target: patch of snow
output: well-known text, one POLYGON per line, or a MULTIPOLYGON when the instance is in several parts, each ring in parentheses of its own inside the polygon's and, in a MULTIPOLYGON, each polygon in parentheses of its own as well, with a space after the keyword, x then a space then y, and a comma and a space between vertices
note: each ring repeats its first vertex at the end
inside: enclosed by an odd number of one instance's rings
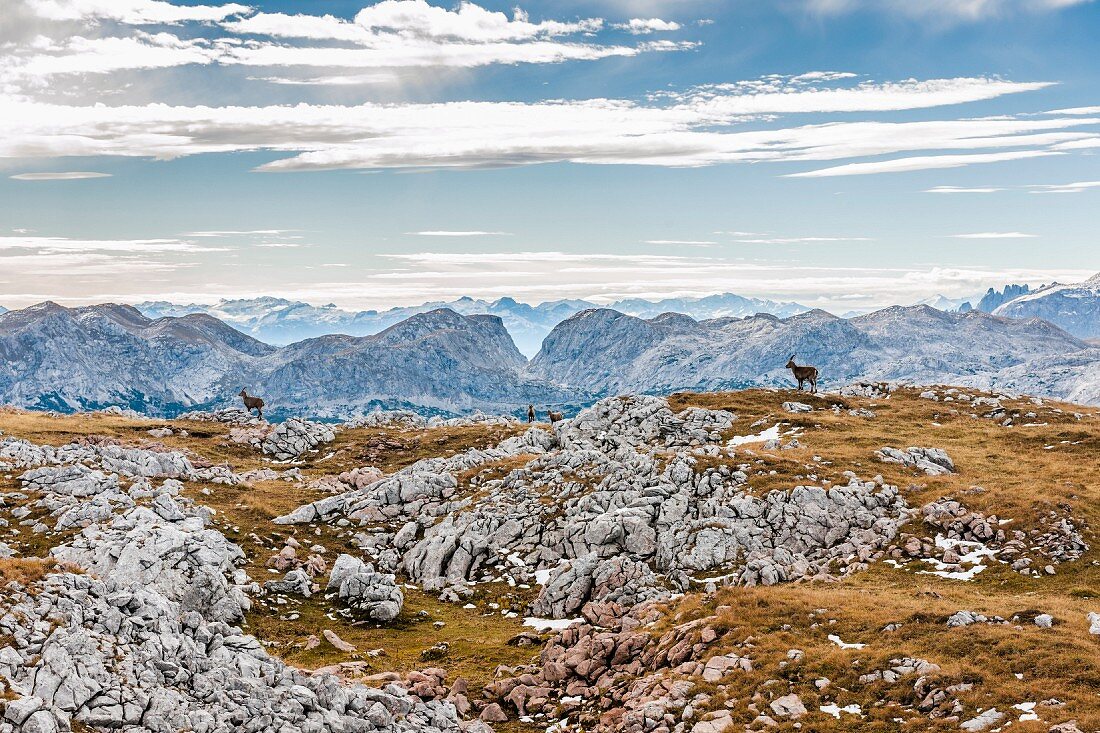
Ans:
POLYGON ((826 705, 818 707, 821 711, 833 716, 834 718, 839 719, 842 712, 845 713, 862 716, 862 708, 857 704, 851 704, 841 707, 834 703, 826 705))
POLYGON ((552 630, 556 631, 568 628, 572 623, 583 622, 584 618, 564 619, 551 619, 535 617, 524 617, 523 625, 542 631, 552 630))
POLYGON ((936 546, 943 549, 955 549, 959 554, 959 561, 956 565, 971 564, 971 568, 961 571, 954 571, 948 570, 955 564, 946 564, 933 558, 925 558, 924 561, 933 565, 935 569, 918 571, 918 574, 930 574, 949 579, 971 581, 979 573, 985 569, 986 565, 981 562, 983 558, 996 559, 997 551, 981 543, 958 540, 947 538, 941 534, 936 537, 935 542, 936 546))
POLYGON ((1025 702, 1013 705, 1014 709, 1018 710, 1022 713, 1019 717, 1020 722, 1026 721, 1039 720, 1038 715, 1033 711, 1037 704, 1034 702, 1025 702))
POLYGON ((867 645, 863 643, 846 643, 838 635, 828 635, 828 640, 832 642, 842 649, 854 649, 858 650, 863 648, 867 645))
POLYGON ((733 447, 749 443, 762 442, 780 438, 780 425, 777 424, 755 435, 739 436, 734 436, 727 442, 727 446, 733 447))

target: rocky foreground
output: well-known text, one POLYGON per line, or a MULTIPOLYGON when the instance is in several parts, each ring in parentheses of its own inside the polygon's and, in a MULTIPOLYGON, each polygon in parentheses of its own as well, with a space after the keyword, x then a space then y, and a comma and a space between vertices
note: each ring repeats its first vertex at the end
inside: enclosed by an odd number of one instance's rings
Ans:
POLYGON ((335 427, 296 419, 272 425, 237 410, 187 414, 167 424, 113 414, 58 417, 0 412, 0 520, 6 528, 0 558, 0 673, 6 694, 0 731, 408 731, 569 730, 714 733, 728 730, 1046 730, 1062 733, 1100 730, 1100 573, 1090 527, 1100 520, 1100 421, 1095 411, 1005 395, 860 385, 817 397, 763 391, 607 399, 552 427, 489 416, 427 421, 410 412, 379 413, 335 427))

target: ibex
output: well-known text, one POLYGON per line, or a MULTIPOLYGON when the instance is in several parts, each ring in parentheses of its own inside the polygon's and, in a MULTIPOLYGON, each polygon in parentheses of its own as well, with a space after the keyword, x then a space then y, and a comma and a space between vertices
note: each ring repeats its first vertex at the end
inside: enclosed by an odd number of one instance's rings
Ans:
POLYGON ((794 377, 798 382, 798 390, 802 392, 804 383, 809 382, 811 388, 811 392, 817 392, 817 386, 818 370, 812 366, 798 366, 794 360, 794 355, 792 355, 785 367, 792 371, 794 377))
POLYGON ((258 417, 263 418, 264 399, 257 397, 248 395, 246 389, 242 389, 239 395, 242 398, 247 411, 250 412, 254 409, 258 411, 258 417))
POLYGON ((547 408, 548 418, 551 425, 563 419, 563 416, 561 412, 555 412, 547 408))

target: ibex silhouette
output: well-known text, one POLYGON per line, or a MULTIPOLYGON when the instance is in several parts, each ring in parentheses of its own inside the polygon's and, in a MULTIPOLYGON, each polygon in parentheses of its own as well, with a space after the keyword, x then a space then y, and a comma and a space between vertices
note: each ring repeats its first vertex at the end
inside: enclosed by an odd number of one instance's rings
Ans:
POLYGON ((811 388, 811 392, 816 393, 817 387, 818 369, 812 366, 800 366, 795 363, 793 354, 785 366, 792 371, 794 377, 798 382, 798 390, 802 392, 804 383, 809 382, 811 388))
POLYGON ((258 417, 263 418, 264 399, 257 397, 248 395, 246 389, 242 389, 239 395, 243 401, 247 411, 250 412, 254 409, 258 411, 258 417))

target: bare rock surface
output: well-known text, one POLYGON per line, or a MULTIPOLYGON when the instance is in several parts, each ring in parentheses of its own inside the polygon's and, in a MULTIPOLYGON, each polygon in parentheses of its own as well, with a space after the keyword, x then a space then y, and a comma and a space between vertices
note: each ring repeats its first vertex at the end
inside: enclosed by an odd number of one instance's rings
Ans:
POLYGON ((400 570, 430 592, 494 577, 503 562, 516 582, 540 581, 545 586, 531 612, 564 619, 590 601, 633 604, 712 583, 755 585, 852 572, 881 553, 911 514, 894 486, 852 478, 848 486, 801 486, 756 497, 747 490, 747 475, 726 465, 706 466, 701 459, 720 452, 723 436, 737 418, 732 413, 694 408, 675 414, 661 397, 630 396, 603 400, 547 431, 537 427, 486 450, 470 450, 448 458, 426 459, 381 480, 298 508, 275 522, 291 524, 350 519, 393 540, 370 549, 386 571, 400 570), (494 461, 519 457, 530 459, 503 478, 482 482, 475 504, 461 496, 457 475, 494 461))
MULTIPOLYGON (((234 626, 251 604, 246 591, 257 589, 240 568, 244 553, 209 524, 210 512, 180 497, 181 478, 194 472, 182 454, 71 445, 58 449, 5 439, 0 445, 4 459, 27 469, 20 478, 25 489, 40 497, 36 503, 58 518, 59 528, 83 527, 75 536, 53 548, 52 554, 65 563, 29 593, 17 583, 8 584, 0 627, 0 675, 16 698, 6 704, 0 732, 69 731, 77 722, 93 729, 121 729, 132 733, 250 731, 278 733, 340 731, 458 733, 461 722, 454 704, 444 700, 423 701, 392 682, 381 689, 346 683, 332 674, 304 673, 267 654, 260 642, 234 626)), ((366 573, 364 587, 348 594, 361 602, 387 608, 395 601, 392 577, 366 573)), ((309 574, 297 568, 283 582, 308 584, 309 574)), ((365 578, 358 572, 347 580, 365 578)))
POLYGON ((294 459, 324 443, 334 440, 335 434, 332 428, 324 424, 296 418, 291 418, 275 426, 264 438, 260 445, 262 452, 271 456, 276 460, 282 461, 294 459))
POLYGON ((929 475, 943 475, 956 472, 954 464, 946 452, 939 448, 921 447, 911 447, 904 451, 890 447, 885 447, 876 452, 882 462, 897 463, 922 471, 929 475))

